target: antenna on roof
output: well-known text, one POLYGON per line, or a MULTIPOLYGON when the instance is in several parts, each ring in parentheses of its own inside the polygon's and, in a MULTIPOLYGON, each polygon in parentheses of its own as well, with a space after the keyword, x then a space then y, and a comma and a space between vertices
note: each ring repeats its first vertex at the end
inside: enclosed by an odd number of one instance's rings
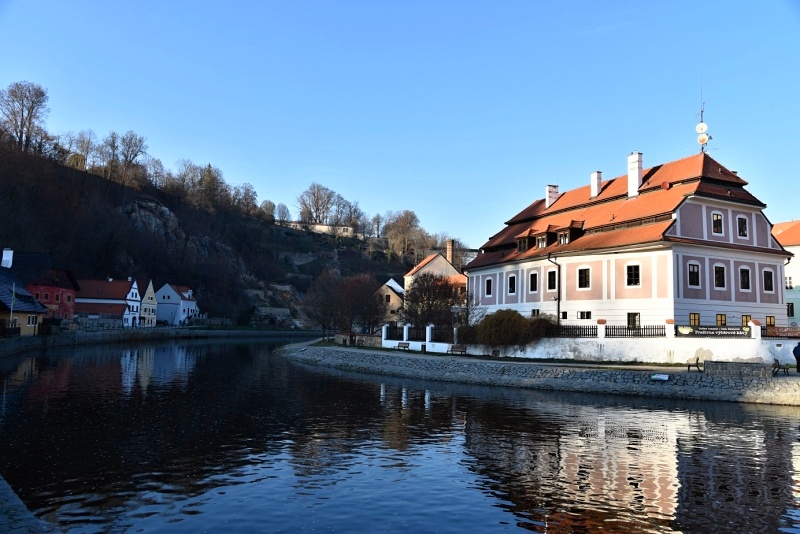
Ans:
POLYGON ((704 109, 705 102, 703 102, 702 91, 702 81, 701 83, 701 101, 700 122, 696 126, 695 130, 699 134, 697 138, 698 143, 701 145, 701 153, 706 152, 706 148, 707 144, 712 138, 710 135, 706 133, 708 128, 707 124, 703 121, 704 109))

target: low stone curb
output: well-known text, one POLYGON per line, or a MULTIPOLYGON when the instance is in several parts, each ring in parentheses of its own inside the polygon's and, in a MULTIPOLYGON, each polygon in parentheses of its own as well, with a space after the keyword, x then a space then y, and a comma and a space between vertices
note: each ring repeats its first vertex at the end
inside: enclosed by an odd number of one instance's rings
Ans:
POLYGON ((332 347, 310 347, 288 346, 279 350, 292 359, 310 364, 330 367, 346 371, 481 385, 528 388, 543 390, 641 396, 654 398, 687 399, 800 406, 800 376, 723 376, 697 372, 686 372, 678 368, 673 372, 663 373, 663 369, 657 372, 667 376, 666 380, 652 379, 656 373, 647 369, 626 370, 524 363, 483 361, 457 357, 385 353, 372 353, 368 351, 350 351, 332 347))

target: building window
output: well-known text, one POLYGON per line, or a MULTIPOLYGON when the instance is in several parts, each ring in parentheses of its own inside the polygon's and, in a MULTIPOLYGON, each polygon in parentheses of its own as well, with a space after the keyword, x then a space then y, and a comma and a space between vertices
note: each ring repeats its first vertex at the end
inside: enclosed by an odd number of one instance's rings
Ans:
POLYGON ((627 326, 629 329, 636 328, 640 328, 640 313, 627 313, 627 326))
POLYGON ((537 248, 542 249, 542 248, 546 248, 547 244, 547 240, 546 236, 539 236, 541 237, 537 237, 537 248))
POLYGON ((515 294, 516 292, 516 275, 512 275, 508 277, 508 293, 511 294, 515 294))
POLYGON ((725 289, 726 285, 725 266, 714 266, 714 284, 715 288, 721 289, 725 289))
POLYGON ((744 291, 750 291, 751 287, 750 286, 750 270, 746 268, 740 268, 740 289, 744 291))
POLYGON ((775 326, 775 316, 768 316, 770 315, 766 316, 766 326, 775 326))
POLYGON ((40 294, 39 292, 35 292, 34 296, 37 301, 40 300, 40 294))
POLYGON ((794 303, 788 303, 787 306, 787 316, 790 317, 794 317, 794 303))
POLYGON ((558 241, 559 245, 569 244, 569 233, 565 232, 563 232, 558 234, 558 241))
POLYGON ((726 326, 726 315, 724 314, 717 314, 716 317, 716 326, 726 326))
POLYGON ((737 224, 738 236, 742 238, 748 238, 748 229, 747 220, 745 217, 739 216, 737 219, 737 224))
POLYGON ((36 315, 28 315, 27 318, 27 326, 36 326, 38 323, 38 316, 36 315))
POLYGON ((568 317, 568 315, 566 311, 562 311, 564 312, 561 312, 561 318, 562 320, 566 320, 568 317))
POLYGON ((748 326, 751 320, 751 317, 752 316, 743 314, 741 319, 741 326, 745 327, 748 326))
POLYGON ((689 316, 689 322, 690 326, 699 326, 700 324, 700 313, 690 313, 689 316))
POLYGON ((579 312, 578 313, 579 319, 591 319, 591 311, 581 311, 579 312))
POLYGON ((529 275, 529 292, 533 293, 534 292, 538 291, 538 273, 532 271, 529 275))
POLYGON ((517 241, 518 252, 523 252, 527 250, 528 248, 528 239, 526 238, 522 238, 517 241))
POLYGON ((590 289, 590 268, 582 268, 578 270, 578 289, 590 289))
POLYGON ((54 298, 55 302, 60 302, 60 293, 59 295, 58 293, 54 295, 54 298))
POLYGON ((688 287, 700 287, 700 265, 697 263, 688 263, 688 287))
POLYGON ((385 302, 388 303, 390 302, 390 295, 385 295, 385 302))
POLYGON ((71 295, 67 294, 66 296, 66 300, 68 303, 71 302, 72 298, 71 295))
POLYGON ((485 296, 487 297, 491 297, 492 295, 492 279, 486 279, 485 284, 485 296))
POLYGON ((792 277, 790 276, 786 276, 785 279, 785 285, 787 290, 789 290, 793 289, 792 277))
POLYGON ((45 291, 43 298, 44 301, 49 301, 49 294, 46 292, 45 291))
POLYGON ((723 234, 723 219, 722 214, 718 213, 712 213, 712 233, 719 235, 723 234))
POLYGON ((557 274, 555 270, 551 270, 549 271, 548 272, 548 290, 553 291, 557 289, 557 274))
POLYGON ((540 310, 538 309, 532 309, 531 312, 531 316, 538 316, 540 314, 540 310))
POLYGON ((773 272, 769 270, 765 270, 763 273, 763 283, 764 291, 769 292, 774 292, 773 272))
POLYGON ((640 273, 640 265, 627 265, 626 268, 626 286, 639 286, 641 282, 640 273))

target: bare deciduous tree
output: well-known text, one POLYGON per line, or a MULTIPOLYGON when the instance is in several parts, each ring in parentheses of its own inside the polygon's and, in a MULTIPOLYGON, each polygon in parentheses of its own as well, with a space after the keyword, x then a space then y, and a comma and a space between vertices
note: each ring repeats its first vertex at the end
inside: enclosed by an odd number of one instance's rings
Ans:
POLYGON ((0 110, 5 128, 9 131, 18 148, 24 152, 29 152, 38 129, 44 130, 43 122, 49 111, 47 104, 49 98, 47 90, 37 84, 25 81, 11 83, 6 90, 0 90, 0 110))
POLYGON ((312 183, 307 190, 302 193, 297 199, 301 214, 304 213, 308 215, 308 224, 327 224, 331 214, 337 194, 333 191, 317 183, 312 183))
POLYGON ((415 238, 415 233, 420 229, 418 216, 412 211, 407 210, 398 213, 392 212, 387 212, 384 224, 384 233, 388 240, 390 250, 395 254, 401 257, 410 251, 410 244, 415 238))
POLYGON ((276 208, 276 219, 279 225, 285 226, 291 219, 291 215, 289 210, 287 206, 283 203, 279 203, 276 208))
POLYGON ((267 221, 271 223, 274 223, 276 219, 276 207, 275 203, 269 200, 264 200, 259 207, 259 211, 261 216, 267 221))

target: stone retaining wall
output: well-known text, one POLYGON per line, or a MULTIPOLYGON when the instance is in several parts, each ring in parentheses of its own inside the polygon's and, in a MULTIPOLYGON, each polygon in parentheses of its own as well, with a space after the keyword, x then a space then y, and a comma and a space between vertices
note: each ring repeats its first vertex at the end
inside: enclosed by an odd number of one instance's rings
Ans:
POLYGON ((721 375, 686 371, 682 367, 668 372, 637 369, 612 369, 571 365, 498 362, 448 356, 426 356, 410 354, 376 353, 321 347, 283 347, 282 353, 298 361, 347 371, 492 386, 519 387, 545 390, 643 396, 649 397, 790 405, 800 406, 800 375, 783 376, 761 375, 721 375), (652 379, 656 374, 666 376, 666 380, 652 379))

